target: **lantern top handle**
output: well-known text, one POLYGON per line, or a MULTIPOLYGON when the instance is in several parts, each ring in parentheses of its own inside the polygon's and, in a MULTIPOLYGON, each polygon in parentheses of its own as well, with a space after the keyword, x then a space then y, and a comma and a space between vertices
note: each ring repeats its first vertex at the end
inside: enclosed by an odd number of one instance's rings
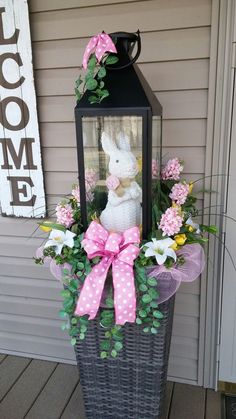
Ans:
POLYGON ((129 59, 129 61, 122 65, 112 66, 106 66, 107 69, 112 70, 120 70, 128 67, 129 66, 134 64, 137 60, 138 59, 141 52, 141 41, 140 32, 138 29, 136 33, 122 32, 118 32, 110 33, 109 35, 112 39, 116 46, 119 55, 120 50, 125 50, 126 53, 130 56, 136 44, 137 44, 137 51, 134 57, 129 59))

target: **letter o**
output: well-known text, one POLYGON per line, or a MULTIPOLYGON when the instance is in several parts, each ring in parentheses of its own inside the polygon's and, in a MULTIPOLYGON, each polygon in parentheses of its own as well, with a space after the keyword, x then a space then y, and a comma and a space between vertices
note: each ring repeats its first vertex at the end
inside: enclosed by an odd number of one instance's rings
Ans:
POLYGON ((0 103, 1 112, 0 113, 0 121, 4 127, 5 128, 9 130, 16 131, 18 131, 25 128, 29 121, 29 112, 28 107, 24 101, 20 98, 11 96, 10 97, 4 98, 0 103), (19 106, 21 113, 21 118, 20 122, 16 125, 12 125, 7 119, 6 115, 6 111, 7 105, 12 102, 15 103, 19 106))

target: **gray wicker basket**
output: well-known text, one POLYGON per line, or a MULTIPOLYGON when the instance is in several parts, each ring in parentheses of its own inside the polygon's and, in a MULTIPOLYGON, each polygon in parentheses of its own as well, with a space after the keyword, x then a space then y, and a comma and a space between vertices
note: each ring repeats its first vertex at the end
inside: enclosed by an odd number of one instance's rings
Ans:
POLYGON ((158 307, 165 317, 161 321, 161 326, 157 335, 146 334, 142 331, 142 327, 132 324, 127 324, 124 328, 124 347, 117 359, 100 359, 100 343, 104 336, 104 331, 96 320, 90 323, 85 341, 77 343, 75 350, 83 392, 86 414, 87 419, 159 419, 160 411, 165 389, 173 318, 174 302, 174 296, 172 298, 158 307))

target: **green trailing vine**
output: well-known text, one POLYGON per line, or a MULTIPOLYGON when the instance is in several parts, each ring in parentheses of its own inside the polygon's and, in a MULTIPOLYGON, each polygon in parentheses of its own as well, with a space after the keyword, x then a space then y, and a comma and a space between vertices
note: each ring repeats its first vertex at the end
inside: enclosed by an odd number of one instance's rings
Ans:
POLYGON ((95 54, 92 54, 89 59, 86 73, 83 79, 81 74, 78 78, 75 83, 75 93, 77 101, 80 101, 87 89, 91 94, 88 98, 89 104, 99 104, 104 99, 109 96, 109 92, 105 86, 105 79, 107 72, 106 65, 112 65, 118 62, 118 57, 115 55, 107 53, 102 59, 100 63, 98 63, 95 54))

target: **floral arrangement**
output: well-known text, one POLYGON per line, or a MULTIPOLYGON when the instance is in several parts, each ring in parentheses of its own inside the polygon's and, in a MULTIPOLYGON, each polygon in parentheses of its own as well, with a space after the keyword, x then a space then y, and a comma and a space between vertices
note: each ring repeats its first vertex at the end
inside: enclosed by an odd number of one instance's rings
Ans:
MULTIPOLYGON (((49 265, 54 276, 62 281, 64 288, 61 293, 64 299, 60 315, 64 320, 61 328, 68 331, 73 345, 85 339, 90 322, 96 317, 104 331, 104 339, 101 343, 101 358, 116 357, 123 347, 122 329, 127 322, 134 322, 142 328, 144 333, 157 334, 163 317, 159 304, 167 300, 176 292, 182 281, 192 281, 198 277, 204 268, 204 252, 202 246, 207 240, 207 233, 216 233, 216 227, 199 224, 194 219, 199 215, 196 206, 197 199, 194 193, 194 183, 188 183, 182 178, 183 164, 178 158, 171 159, 160 169, 156 160, 152 160, 152 230, 148 239, 144 241, 140 241, 140 230, 138 226, 129 229, 121 234, 108 232, 101 224, 98 202, 101 187, 97 183, 98 176, 94 169, 87 169, 85 173, 86 197, 90 224, 88 230, 84 233, 81 222, 79 187, 74 184, 71 195, 56 206, 56 221, 45 221, 39 223, 41 229, 50 235, 44 244, 37 252, 36 263, 49 265), (112 257, 106 256, 112 253, 112 257)), ((105 183, 110 191, 120 189, 120 181, 115 175, 110 175, 105 183)))
POLYGON ((103 32, 92 37, 87 46, 84 53, 82 65, 83 68, 86 72, 83 79, 81 73, 75 83, 75 92, 77 100, 79 102, 87 89, 91 94, 88 98, 89 104, 99 103, 109 95, 109 91, 105 87, 106 67, 114 64, 118 61, 118 57, 115 55, 117 52, 115 45, 109 35, 103 32))

